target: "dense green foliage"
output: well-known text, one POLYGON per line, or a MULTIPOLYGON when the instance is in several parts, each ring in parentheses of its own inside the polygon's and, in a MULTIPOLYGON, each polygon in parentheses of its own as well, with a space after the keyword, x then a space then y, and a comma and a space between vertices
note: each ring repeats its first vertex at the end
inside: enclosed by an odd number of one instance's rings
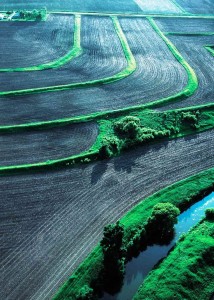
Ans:
POLYGON ((205 212, 206 218, 208 220, 214 220, 214 208, 209 208, 211 209, 207 209, 205 212))
POLYGON ((117 291, 121 284, 124 276, 124 266, 123 251, 122 244, 123 246, 124 227, 117 222, 116 224, 112 224, 105 226, 104 231, 103 238, 100 244, 102 248, 103 254, 103 286, 104 290, 112 293, 117 291))
POLYGON ((160 264, 157 268, 150 272, 146 279, 134 298, 136 300, 144 299, 145 300, 172 300, 170 299, 181 300, 186 299, 197 300, 201 299, 205 300, 209 300, 213 294, 214 288, 213 275, 214 277, 214 222, 210 220, 204 220, 191 230, 181 239, 179 241, 176 246, 164 260, 160 264))
MULTIPOLYGON (((124 225, 123 252, 126 252, 126 257, 129 258, 138 251, 138 247, 141 248, 146 247, 147 243, 144 226, 151 215, 154 206, 159 203, 164 203, 168 202, 174 205, 182 211, 183 211, 189 207, 198 200, 202 198, 213 190, 214 184, 214 168, 207 170, 176 183, 158 192, 142 201, 124 216, 119 223, 124 225)), ((100 282, 100 277, 103 271, 103 254, 101 245, 97 245, 90 255, 88 256, 74 273, 58 292, 54 299, 76 299, 82 287, 85 285, 96 287, 96 282, 100 282)))
POLYGON ((45 20, 47 15, 47 11, 46 8, 44 8, 39 10, 35 9, 31 11, 25 10, 21 10, 19 11, 20 15, 20 18, 26 20, 39 20, 37 21, 45 20))
POLYGON ((177 222, 177 217, 180 213, 179 209, 172 204, 170 203, 157 203, 153 208, 151 216, 148 219, 148 221, 146 225, 146 230, 148 235, 154 237, 163 238, 168 236, 173 230, 174 226, 177 222))
MULTIPOLYGON (((59 167, 69 167, 79 163, 86 163, 100 159, 114 156, 120 154, 122 150, 126 150, 136 145, 154 142, 156 142, 164 138, 170 139, 185 136, 192 133, 205 131, 214 127, 214 112, 212 107, 206 105, 197 109, 181 109, 164 112, 160 112, 149 110, 139 110, 135 115, 125 116, 115 114, 115 118, 104 119, 98 119, 99 129, 99 134, 93 146, 88 151, 72 156, 60 159, 45 161, 44 162, 13 166, 6 166, 0 167, 0 174, 11 173, 30 170, 38 170, 49 169, 59 167), (130 138, 130 134, 120 132, 115 124, 126 124, 131 122, 137 124, 137 131, 138 133, 135 138, 130 138), (197 111, 197 128, 190 123, 183 120, 183 113, 188 113, 194 116, 197 111)), ((48 122, 44 125, 38 127, 31 124, 12 126, 0 126, 0 132, 8 132, 12 131, 16 132, 28 129, 40 129, 52 127, 53 125, 52 121, 48 122)), ((78 117, 74 121, 68 120, 63 124, 78 123, 78 117)), ((56 121, 53 126, 59 126, 62 124, 56 121)), ((91 120, 86 118, 86 122, 91 120)))
POLYGON ((79 293, 77 297, 78 300, 94 300, 96 298, 93 292, 93 289, 91 288, 87 285, 86 285, 81 288, 79 293))

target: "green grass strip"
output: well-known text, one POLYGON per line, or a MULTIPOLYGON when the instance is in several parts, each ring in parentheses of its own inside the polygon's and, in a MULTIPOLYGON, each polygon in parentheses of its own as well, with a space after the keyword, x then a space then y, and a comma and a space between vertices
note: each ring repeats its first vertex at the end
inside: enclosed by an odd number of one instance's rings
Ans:
POLYGON ((207 49, 214 57, 214 46, 212 45, 208 45, 206 46, 205 47, 206 51, 207 49))
POLYGON ((125 57, 127 61, 127 67, 122 71, 112 76, 96 80, 89 81, 77 83, 72 83, 70 84, 53 86, 37 88, 18 90, 10 91, 6 91, 0 92, 0 96, 14 96, 30 94, 59 91, 68 90, 76 88, 87 88, 95 86, 102 84, 108 84, 122 79, 128 76, 133 73, 136 69, 136 62, 134 57, 129 47, 128 43, 119 23, 117 17, 112 17, 113 24, 117 34, 120 40, 125 57))
POLYGON ((168 35, 175 35, 190 36, 210 36, 214 35, 214 32, 197 32, 193 33, 185 32, 166 32, 163 34, 168 35))
MULTIPOLYGON (((212 168, 178 182, 163 189, 142 201, 125 215, 120 221, 124 226, 126 231, 136 228, 144 223, 150 215, 155 204, 162 202, 169 202, 180 208, 182 212, 184 207, 186 208, 190 206, 195 202, 203 198, 202 191, 208 191, 213 188, 214 178, 214 168, 212 168)), ((54 298, 55 300, 70 299, 76 299, 76 296, 81 288, 86 284, 90 285, 92 281, 97 279, 102 266, 102 258, 103 260, 102 251, 99 243, 94 249, 76 270, 68 280, 59 290, 54 298)))
POLYGON ((80 39, 81 27, 81 15, 75 15, 74 26, 74 31, 73 46, 71 50, 65 55, 54 61, 36 66, 29 67, 15 68, 10 68, 0 69, 0 72, 15 72, 34 71, 39 71, 43 70, 50 69, 58 68, 67 63, 78 56, 82 53, 81 44, 80 46, 81 37, 80 39))
MULTIPOLYGON (((114 135, 113 126, 113 122, 116 120, 113 118, 109 120, 103 120, 98 121, 99 125, 99 133, 94 143, 89 150, 83 152, 69 157, 52 160, 44 161, 43 162, 6 166, 0 166, 0 175, 11 174, 19 172, 36 171, 48 170, 54 168, 61 167, 66 168, 67 166, 71 167, 79 163, 87 163, 93 161, 100 160, 99 151, 103 141, 110 136, 114 135)), ((214 114, 213 110, 208 107, 204 107, 204 108, 200 110, 200 126, 197 130, 188 125, 189 126, 183 126, 180 120, 182 113, 187 111, 191 112, 191 109, 186 109, 172 110, 167 112, 167 114, 149 110, 144 110, 135 114, 135 115, 141 119, 145 127, 151 128, 155 130, 164 130, 173 125, 174 126, 173 120, 177 119, 176 124, 177 128, 179 128, 179 132, 175 133, 171 133, 167 140, 171 140, 179 137, 183 137, 188 135, 197 133, 205 131, 214 128, 214 114), (166 121, 169 119, 171 121, 166 121)), ((155 143, 161 139, 155 139, 154 141, 149 143, 155 143)), ((193 113, 196 109, 193 106, 193 113)))
MULTIPOLYGON (((188 97, 194 94, 198 87, 198 82, 197 77, 194 71, 188 63, 182 56, 177 49, 172 43, 163 33, 159 28, 155 22, 152 18, 148 17, 147 19, 148 19, 151 25, 156 32, 162 39, 166 44, 169 49, 177 60, 183 66, 187 73, 188 77, 188 83, 186 87, 179 93, 174 96, 174 98, 187 97, 188 97)), ((164 102, 162 101, 164 100, 159 100, 159 104, 161 101, 164 102)))
POLYGON ((214 221, 204 220, 199 223, 187 233, 183 241, 179 241, 174 249, 157 268, 150 272, 143 284, 139 289, 134 298, 134 300, 154 300, 189 299, 193 300, 204 299, 210 299, 214 291, 214 284, 213 280, 214 272, 214 267, 213 263, 214 257, 214 221))
MULTIPOLYGON (((152 108, 162 106, 168 103, 175 101, 183 100, 190 96, 195 92, 198 87, 198 81, 196 75, 194 71, 181 55, 177 49, 165 36, 160 30, 156 24, 150 17, 149 20, 155 30, 164 41, 174 56, 185 69, 187 72, 188 78, 188 82, 185 88, 180 92, 168 97, 157 100, 151 102, 146 104, 133 106, 115 110, 111 110, 103 112, 92 113, 92 114, 73 117, 54 120, 37 122, 15 125, 10 125, 0 126, 0 132, 15 130, 21 130, 33 128, 38 128, 63 125, 81 122, 86 122, 88 121, 117 116, 121 114, 130 113, 137 111, 141 109, 152 108)), ((136 68, 136 64, 133 56, 120 26, 118 21, 116 17, 112 17, 115 26, 118 33, 120 37, 121 43, 123 42, 123 48, 125 48, 124 52, 128 61, 128 69, 131 70, 130 72, 136 68)), ((213 105, 211 102, 208 106, 213 105)))
POLYGON ((82 15, 101 16, 112 16, 133 17, 139 18, 146 17, 151 16, 149 17, 168 18, 195 18, 210 19, 214 18, 214 15, 212 14, 208 15, 200 14, 189 14, 191 13, 184 14, 160 13, 161 14, 155 13, 139 13, 129 12, 131 13, 117 12, 112 13, 110 12, 88 12, 60 11, 49 11, 49 13, 54 14, 73 14, 77 13, 82 15))

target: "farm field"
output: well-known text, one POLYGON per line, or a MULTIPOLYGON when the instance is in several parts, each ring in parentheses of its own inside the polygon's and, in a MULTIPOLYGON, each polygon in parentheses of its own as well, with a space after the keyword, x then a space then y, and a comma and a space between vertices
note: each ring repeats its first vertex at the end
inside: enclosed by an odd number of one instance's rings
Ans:
POLYGON ((36 131, 19 132, 11 134, 12 133, 7 134, 7 133, 0 135, 0 140, 1 146, 0 153, 1 160, 0 165, 12 165, 30 163, 38 162, 50 159, 62 158, 76 154, 86 150, 95 142, 98 132, 96 124, 75 124, 57 128, 54 130, 48 129, 40 131, 34 130, 36 131))
MULTIPOLYGON (((11 300, 76 300, 91 299, 116 300, 130 300, 134 297, 142 298, 137 289, 144 290, 144 279, 140 279, 131 296, 112 290, 106 260, 110 258, 111 274, 121 274, 121 292, 126 284, 126 263, 159 238, 152 240, 158 234, 162 244, 164 226, 155 234, 150 223, 155 206, 167 201, 180 214, 213 191, 214 147, 214 8, 212 0, 189 1, 185 0, 123 0, 49 1, 1 0, 0 12, 12 16, 0 20, 0 111, 0 229, 1 233, 0 254, 1 281, 0 288, 0 299, 11 300), (118 222, 122 232, 121 249, 111 248, 113 244, 110 237, 108 247, 104 247, 106 225, 118 222), (43 20, 30 21, 24 14, 36 14, 45 6, 47 15, 43 20), (113 265, 111 259, 116 259, 113 265)), ((180 300, 184 289, 191 293, 182 281, 181 286, 175 284, 175 299, 180 300)), ((213 295, 201 285, 196 292, 205 295, 210 300, 213 295)), ((173 257, 173 253, 164 258, 160 268, 173 257)), ((157 274, 152 271, 152 283, 159 279, 157 274)), ((189 269, 186 263, 183 272, 189 269)), ((171 275, 177 266, 173 265, 171 275)), ((195 281, 190 275, 189 282, 195 281)), ((172 233, 168 225, 168 233, 172 233)))
POLYGON ((1 178, 1 204, 1 216, 3 235, 1 246, 1 265, 4 288, 1 292, 1 298, 15 299, 23 297, 27 299, 50 299, 57 289, 78 265, 101 237, 103 226, 116 220, 141 199, 168 185, 208 168, 213 167, 214 141, 213 130, 195 136, 149 146, 141 147, 113 160, 100 162, 83 167, 78 167, 70 170, 40 174, 33 174, 6 176, 1 178), (109 192, 103 194, 103 188, 109 192))
POLYGON ((37 65, 50 62, 64 55, 73 45, 73 36, 74 20, 73 16, 69 15, 62 18, 57 15, 49 15, 46 22, 25 22, 1 22, 2 33, 0 37, 0 43, 5 46, 0 48, 0 53, 2 58, 0 62, 0 69, 9 68, 28 67, 33 65, 37 65), (11 55, 12 51, 16 51, 16 55, 11 55))

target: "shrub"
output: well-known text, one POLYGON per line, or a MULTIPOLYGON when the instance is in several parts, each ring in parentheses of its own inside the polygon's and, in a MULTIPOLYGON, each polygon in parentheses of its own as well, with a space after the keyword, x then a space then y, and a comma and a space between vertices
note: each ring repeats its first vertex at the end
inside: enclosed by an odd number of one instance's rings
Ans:
POLYGON ((129 138, 133 139, 134 138, 138 135, 139 130, 141 126, 141 123, 139 118, 132 116, 128 116, 121 119, 121 120, 114 123, 114 128, 117 133, 124 135, 129 138))
POLYGON ((109 292, 112 293, 116 292, 121 286, 124 275, 124 262, 122 244, 124 233, 124 227, 118 223, 105 226, 104 231, 104 235, 101 244, 102 249, 104 256, 103 262, 104 268, 103 273, 104 285, 104 289, 109 292))
POLYGON ((192 128, 196 129, 200 127, 198 123, 200 112, 198 111, 194 112, 194 111, 190 112, 183 112, 182 115, 182 119, 185 123, 190 125, 192 128))
POLYGON ((214 220, 214 208, 208 208, 210 209, 206 209, 205 214, 207 220, 214 220))
POLYGON ((77 300, 92 300, 96 299, 93 292, 93 289, 88 286, 89 285, 84 285, 80 290, 80 291, 77 297, 77 300))
POLYGON ((101 158, 106 158, 111 157, 120 153, 121 148, 121 144, 120 140, 116 137, 109 137, 104 139, 101 147, 99 151, 99 154, 101 158))
POLYGON ((148 219, 146 226, 147 233, 151 235, 151 238, 159 236, 160 238, 164 238, 171 234, 173 232, 174 226, 177 222, 177 217, 181 211, 171 203, 159 203, 153 207, 153 210, 151 215, 148 219))

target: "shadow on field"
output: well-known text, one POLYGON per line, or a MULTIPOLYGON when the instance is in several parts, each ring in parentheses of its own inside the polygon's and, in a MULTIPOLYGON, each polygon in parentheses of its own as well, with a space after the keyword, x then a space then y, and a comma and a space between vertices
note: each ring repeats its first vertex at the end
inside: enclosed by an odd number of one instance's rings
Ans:
POLYGON ((114 167, 115 171, 123 171, 129 174, 132 172, 132 168, 137 165, 136 162, 137 159, 145 155, 146 155, 146 153, 150 151, 154 152, 159 150, 162 148, 166 148, 169 142, 169 141, 160 142, 148 145, 141 145, 137 146, 133 149, 129 151, 125 152, 120 156, 115 158, 114 161, 114 167))
POLYGON ((102 160, 95 164, 92 170, 91 177, 91 184, 94 185, 100 180, 106 171, 107 169, 108 163, 107 165, 108 161, 109 160, 102 160))
POLYGON ((10 26, 23 27, 31 27, 35 26, 39 23, 41 22, 37 21, 13 21, 15 22, 11 22, 10 26))

